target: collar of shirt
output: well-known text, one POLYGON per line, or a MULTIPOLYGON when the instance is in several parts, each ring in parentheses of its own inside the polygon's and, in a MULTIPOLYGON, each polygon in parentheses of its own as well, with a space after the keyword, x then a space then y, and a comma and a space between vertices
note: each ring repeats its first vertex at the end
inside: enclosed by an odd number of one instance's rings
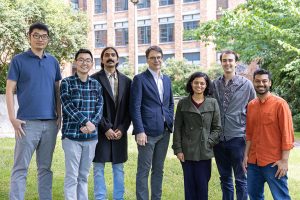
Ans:
POLYGON ((85 82, 81 81, 81 80, 78 75, 76 71, 74 75, 76 77, 76 81, 77 80, 84 84, 90 81, 90 77, 88 74, 87 81, 85 82))
MULTIPOLYGON (((239 78, 236 74, 234 77, 233 75, 233 78, 228 81, 228 83, 232 83, 237 84, 239 81, 238 82, 239 78)), ((221 78, 221 79, 225 86, 226 81, 225 80, 224 74, 221 78)))
POLYGON ((148 69, 154 78, 156 80, 160 78, 161 79, 163 79, 163 75, 160 71, 160 73, 158 73, 154 71, 148 67, 148 69))
POLYGON ((265 102, 271 98, 272 94, 270 91, 265 97, 261 99, 262 98, 258 98, 260 103, 264 104, 265 102))
POLYGON ((114 79, 117 79, 117 72, 116 71, 112 73, 111 73, 104 69, 105 73, 108 79, 109 78, 112 76, 114 79))
MULTIPOLYGON (((29 56, 33 57, 37 57, 40 58, 38 56, 33 53, 31 49, 27 49, 29 50, 27 52, 29 56)), ((48 57, 46 53, 45 52, 44 50, 43 54, 43 58, 44 58, 48 57)))

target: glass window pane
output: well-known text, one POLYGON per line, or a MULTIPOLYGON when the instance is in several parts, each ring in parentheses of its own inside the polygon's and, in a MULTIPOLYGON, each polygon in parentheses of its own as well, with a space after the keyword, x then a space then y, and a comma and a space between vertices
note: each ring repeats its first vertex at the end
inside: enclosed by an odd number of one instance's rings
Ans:
POLYGON ((173 0, 160 0, 159 2, 159 6, 171 5, 175 3, 174 2, 173 0))
POLYGON ((100 58, 94 58, 95 68, 96 69, 101 69, 101 62, 100 58))
POLYGON ((160 29, 160 41, 161 43, 166 42, 173 42, 174 40, 174 25, 173 23, 171 24, 161 24, 159 25, 160 29))
POLYGON ((95 14, 102 13, 106 12, 106 8, 107 6, 106 2, 108 1, 104 0, 94 0, 94 8, 95 14))
POLYGON ((138 9, 143 8, 149 8, 150 6, 150 0, 140 0, 138 4, 137 3, 137 8, 140 8, 138 9))
POLYGON ((199 64, 200 64, 200 52, 192 52, 190 53, 183 53, 183 57, 188 61, 190 62, 188 63, 199 64))
POLYGON ((128 10, 128 0, 115 0, 115 11, 119 11, 128 10))
POLYGON ((138 56, 138 64, 146 64, 147 63, 146 56, 138 56))
POLYGON ((174 54, 164 54, 163 59, 166 60, 172 58, 176 57, 175 56, 174 54))
POLYGON ((116 46, 126 46, 128 43, 128 28, 121 28, 119 29, 115 29, 115 40, 116 46))
POLYGON ((107 44, 107 30, 98 30, 96 31, 95 32, 95 46, 96 48, 105 47, 107 44))
POLYGON ((138 27, 138 44, 150 44, 151 42, 151 27, 149 26, 141 26, 143 27, 138 27))
POLYGON ((192 2, 196 2, 201 0, 183 0, 184 3, 192 2))

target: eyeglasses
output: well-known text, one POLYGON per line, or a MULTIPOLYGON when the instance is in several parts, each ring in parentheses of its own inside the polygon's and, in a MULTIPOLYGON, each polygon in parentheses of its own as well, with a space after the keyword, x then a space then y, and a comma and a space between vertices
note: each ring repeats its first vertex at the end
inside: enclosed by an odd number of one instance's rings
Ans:
POLYGON ((48 40, 49 38, 50 37, 46 34, 41 35, 39 34, 33 34, 33 36, 32 34, 33 38, 39 40, 37 39, 48 40))
POLYGON ((150 57, 147 59, 153 60, 151 61, 160 60, 163 58, 160 56, 156 56, 158 57, 150 57))
POLYGON ((78 64, 83 64, 84 63, 89 64, 93 63, 92 59, 77 59, 76 62, 77 60, 78 64))

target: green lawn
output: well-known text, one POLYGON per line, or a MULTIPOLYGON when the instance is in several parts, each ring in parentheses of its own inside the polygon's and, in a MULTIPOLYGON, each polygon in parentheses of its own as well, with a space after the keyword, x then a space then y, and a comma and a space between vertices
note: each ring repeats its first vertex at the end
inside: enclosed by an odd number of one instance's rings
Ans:
MULTIPOLYGON (((163 200, 184 200, 183 180, 181 167, 170 147, 165 164, 165 171, 163 187, 163 200)), ((10 170, 11 170, 13 162, 14 139, 0 139, 1 144, 0 151, 1 158, 0 161, 0 199, 8 199, 10 170)), ((125 166, 125 189, 126 187, 125 199, 130 200, 135 199, 135 179, 137 154, 136 145, 131 135, 129 138, 129 159, 125 166)), ((58 139, 53 161, 53 170, 54 174, 53 189, 54 200, 63 200, 64 161, 64 156, 60 139, 58 139)), ((289 176, 289 186, 292 199, 300 199, 300 194, 299 190, 300 186, 300 148, 296 148, 290 153, 289 176)), ((31 162, 27 182, 27 186, 26 199, 31 200, 38 199, 37 192, 35 156, 31 162)), ((221 199, 221 192, 217 170, 214 161, 213 163, 213 169, 209 189, 209 199, 213 200, 217 200, 221 199)), ((108 187, 109 199, 112 199, 112 177, 110 165, 107 165, 106 174, 106 180, 108 187)), ((89 193, 90 199, 93 199, 93 184, 92 173, 89 182, 89 193)), ((267 186, 266 187, 266 200, 272 199, 267 186)))
POLYGON ((299 142, 300 142, 300 132, 295 132, 295 140, 299 142))

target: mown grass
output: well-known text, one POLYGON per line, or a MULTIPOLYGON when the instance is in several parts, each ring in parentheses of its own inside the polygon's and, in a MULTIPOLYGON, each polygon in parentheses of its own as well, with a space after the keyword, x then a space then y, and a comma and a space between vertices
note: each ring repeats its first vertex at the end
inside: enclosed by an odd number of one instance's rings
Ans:
MULTIPOLYGON (((169 148, 165 165, 165 170, 162 200, 184 200, 183 178, 180 164, 172 152, 171 148, 169 148)), ((8 199, 10 175, 10 173, 13 163, 14 139, 2 138, 0 147, 0 200, 4 200, 8 199)), ((130 200, 135 200, 135 179, 136 169, 137 151, 133 136, 129 136, 129 159, 125 165, 125 199, 130 200)), ((53 200, 63 200, 64 163, 64 154, 61 145, 61 140, 58 139, 54 155, 52 168, 54 173, 53 188, 53 200)), ((300 148, 296 148, 290 153, 289 172, 289 186, 292 199, 300 199, 300 195, 299 191, 300 185, 300 148)), ((26 200, 33 200, 38 199, 37 188, 35 155, 32 160, 28 174, 27 183, 26 200)), ((213 200, 217 200, 221 199, 221 190, 219 182, 219 176, 214 161, 213 163, 212 174, 209 189, 209 199, 213 200)), ((106 182, 109 195, 107 198, 112 199, 112 178, 111 167, 108 163, 106 167, 106 182)), ((89 181, 89 196, 91 200, 93 199, 93 185, 92 170, 89 181)), ((266 200, 273 199, 266 184, 266 200)))
POLYGON ((299 142, 300 142, 300 132, 296 132, 294 133, 295 137, 295 140, 299 142))

